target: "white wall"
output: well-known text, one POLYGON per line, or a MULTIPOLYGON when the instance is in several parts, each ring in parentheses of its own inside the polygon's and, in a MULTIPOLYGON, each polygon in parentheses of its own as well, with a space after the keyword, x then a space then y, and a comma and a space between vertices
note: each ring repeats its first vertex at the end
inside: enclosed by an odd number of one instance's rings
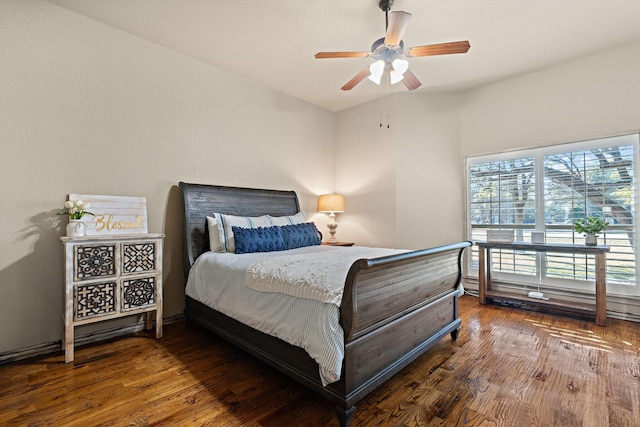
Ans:
POLYGON ((459 114, 461 97, 454 95, 415 95, 406 93, 397 97, 397 111, 396 214, 397 242, 400 247, 418 249, 459 242, 465 239, 464 222, 464 175, 461 168, 463 165, 460 147, 460 121, 459 114))
POLYGON ((395 217, 395 190, 396 186, 395 173, 395 126, 388 129, 380 126, 380 101, 374 101, 338 112, 337 127, 335 168, 336 178, 336 191, 345 195, 345 213, 336 215, 339 226, 336 235, 338 240, 355 242, 359 245, 383 247, 394 247, 396 242, 395 217))
POLYGON ((640 42, 639 42, 541 71, 488 86, 468 93, 467 100, 461 111, 461 133, 462 153, 466 156, 576 141, 633 132, 640 130, 640 42))
POLYGON ((182 269, 180 191, 175 187, 179 181, 297 190, 304 210, 314 213, 317 193, 332 191, 335 185, 334 162, 335 114, 279 93, 244 78, 213 67, 43 1, 3 0, 0 4, 0 184, 0 342, 0 353, 62 339, 63 288, 62 277, 62 246, 59 239, 67 219, 57 216, 68 193, 127 195, 147 197, 149 232, 166 234, 164 263, 165 315, 181 313, 184 299, 182 269))
POLYGON ((464 239, 464 202, 462 158, 459 141, 459 95, 419 95, 411 93, 393 94, 382 101, 373 101, 338 113, 338 134, 336 148, 336 190, 345 194, 347 211, 339 216, 339 238, 364 245, 418 249, 456 242, 464 239))

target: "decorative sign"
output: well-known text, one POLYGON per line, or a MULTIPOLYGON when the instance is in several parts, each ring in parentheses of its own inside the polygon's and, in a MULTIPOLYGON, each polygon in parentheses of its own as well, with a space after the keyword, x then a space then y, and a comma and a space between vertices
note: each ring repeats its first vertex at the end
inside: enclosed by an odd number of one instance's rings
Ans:
POLYGON ((514 241, 514 230, 487 230, 487 241, 492 242, 500 242, 509 243, 514 241))
POLYGON ((88 215, 83 216, 82 220, 86 226, 86 236, 106 235, 148 234, 147 217, 146 198, 142 197, 70 194, 67 200, 80 200, 91 203, 88 211, 94 214, 94 216, 88 215))

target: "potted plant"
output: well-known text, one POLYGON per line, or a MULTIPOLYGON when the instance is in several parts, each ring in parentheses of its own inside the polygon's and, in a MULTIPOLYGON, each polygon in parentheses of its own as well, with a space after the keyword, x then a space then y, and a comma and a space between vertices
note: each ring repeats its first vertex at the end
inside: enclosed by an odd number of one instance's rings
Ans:
POLYGON ((588 216, 588 217, 577 219, 574 223, 574 227, 575 231, 580 233, 584 233, 586 237, 585 242, 586 245, 594 246, 597 245, 597 234, 603 231, 608 227, 608 223, 606 222, 598 216, 588 216))
POLYGON ((65 202, 64 205, 65 209, 57 213, 60 215, 68 215, 69 219, 69 222, 66 228, 66 236, 71 237, 84 236, 86 228, 84 223, 81 220, 84 215, 95 215, 88 211, 91 203, 80 200, 71 200, 65 202))

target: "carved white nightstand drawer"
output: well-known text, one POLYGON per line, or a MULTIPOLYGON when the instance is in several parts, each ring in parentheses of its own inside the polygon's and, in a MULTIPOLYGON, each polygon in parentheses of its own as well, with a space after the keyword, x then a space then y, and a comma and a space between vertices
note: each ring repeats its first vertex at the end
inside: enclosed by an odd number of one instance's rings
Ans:
POLYGON ((110 315, 116 313, 116 299, 115 295, 117 286, 116 282, 105 282, 101 283, 84 284, 74 286, 74 321, 79 321, 99 316, 110 315))

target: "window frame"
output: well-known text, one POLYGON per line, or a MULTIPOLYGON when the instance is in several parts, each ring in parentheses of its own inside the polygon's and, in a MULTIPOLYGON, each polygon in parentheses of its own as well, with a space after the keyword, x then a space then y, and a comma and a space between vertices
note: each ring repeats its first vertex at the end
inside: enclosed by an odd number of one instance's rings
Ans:
MULTIPOLYGON (((550 155, 606 148, 616 146, 633 145, 633 209, 634 221, 633 228, 635 260, 635 282, 613 282, 609 280, 607 284, 607 292, 624 295, 637 295, 640 272, 640 259, 638 237, 639 222, 636 217, 640 200, 639 196, 640 186, 637 179, 640 168, 640 133, 630 133, 616 136, 539 147, 466 157, 465 162, 465 231, 468 239, 473 241, 473 230, 484 227, 472 227, 471 172, 472 166, 489 162, 502 162, 530 157, 534 158, 535 188, 535 224, 519 224, 515 227, 533 231, 546 231, 554 225, 545 224, 544 158, 550 155)), ((592 291, 593 279, 570 279, 542 276, 547 254, 531 252, 531 257, 535 259, 534 275, 500 272, 492 273, 493 280, 522 285, 567 291, 592 291)), ((477 262, 477 247, 474 246, 466 258, 466 271, 468 277, 478 277, 477 265, 474 266, 474 254, 477 262)), ((592 257, 587 261, 590 269, 594 262, 592 257)), ((487 225, 487 229, 496 228, 495 225, 487 225)), ((507 229, 515 228, 508 224, 507 229)))

